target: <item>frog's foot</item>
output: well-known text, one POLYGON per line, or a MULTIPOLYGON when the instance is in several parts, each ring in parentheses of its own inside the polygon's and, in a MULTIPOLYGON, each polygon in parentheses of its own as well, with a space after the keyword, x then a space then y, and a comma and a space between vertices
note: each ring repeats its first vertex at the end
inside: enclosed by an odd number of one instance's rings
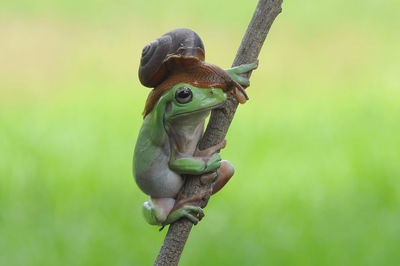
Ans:
POLYGON ((153 225, 160 225, 164 226, 174 222, 179 219, 183 217, 187 218, 195 224, 196 224, 204 217, 204 213, 202 208, 188 204, 187 202, 191 200, 193 201, 201 199, 200 197, 205 197, 201 192, 200 194, 186 200, 183 200, 178 203, 179 207, 175 205, 175 199, 171 198, 152 198, 148 201, 144 203, 143 208, 143 213, 147 222, 153 225))
POLYGON ((181 218, 185 217, 185 218, 189 219, 192 223, 196 225, 204 216, 204 213, 202 208, 200 207, 187 204, 186 204, 181 207, 181 208, 177 209, 169 214, 165 222, 162 223, 162 225, 166 225, 174 222, 181 218))
POLYGON ((200 150, 197 148, 194 154, 194 156, 198 157, 203 159, 205 163, 205 168, 202 173, 202 174, 211 172, 218 169, 220 166, 221 156, 220 158, 219 150, 223 149, 226 145, 226 141, 225 139, 219 143, 218 144, 204 150, 200 150))
POLYGON ((238 74, 243 74, 253 70, 257 68, 258 64, 258 61, 254 62, 256 63, 246 64, 245 64, 228 69, 225 70, 231 77, 234 80, 244 87, 248 87, 250 84, 249 79, 241 76, 238 74))
POLYGON ((225 139, 219 143, 218 144, 204 150, 200 150, 197 148, 194 154, 194 156, 199 157, 203 157, 206 159, 207 159, 216 153, 220 150, 224 148, 225 148, 226 144, 226 140, 225 139))

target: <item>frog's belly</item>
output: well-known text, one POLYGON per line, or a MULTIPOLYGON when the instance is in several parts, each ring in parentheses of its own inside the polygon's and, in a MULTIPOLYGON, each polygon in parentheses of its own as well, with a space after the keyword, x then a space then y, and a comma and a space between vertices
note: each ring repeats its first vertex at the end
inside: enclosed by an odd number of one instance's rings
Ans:
POLYGON ((166 197, 175 198, 178 193, 182 187, 184 182, 182 177, 178 174, 170 170, 166 159, 163 160, 155 160, 150 168, 137 176, 136 177, 136 181, 141 190, 145 193, 149 195, 154 198, 164 198, 166 197))

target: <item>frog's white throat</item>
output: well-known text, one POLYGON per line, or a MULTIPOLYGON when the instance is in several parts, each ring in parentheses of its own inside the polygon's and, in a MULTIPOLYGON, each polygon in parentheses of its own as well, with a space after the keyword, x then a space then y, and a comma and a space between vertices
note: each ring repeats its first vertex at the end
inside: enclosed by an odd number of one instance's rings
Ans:
POLYGON ((189 115, 177 116, 172 119, 168 121, 164 121, 164 126, 167 134, 170 141, 171 148, 173 148, 180 153, 193 155, 196 149, 198 143, 203 134, 204 128, 205 120, 210 113, 210 109, 206 110, 192 113, 189 115))

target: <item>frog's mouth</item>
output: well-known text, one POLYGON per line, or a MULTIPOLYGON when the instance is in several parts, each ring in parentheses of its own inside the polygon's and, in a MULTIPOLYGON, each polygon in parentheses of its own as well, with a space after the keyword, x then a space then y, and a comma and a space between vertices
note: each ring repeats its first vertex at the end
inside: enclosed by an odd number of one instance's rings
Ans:
POLYGON ((175 114, 170 117, 172 118, 182 117, 185 116, 190 115, 207 111, 214 109, 216 109, 224 104, 224 102, 222 102, 208 107, 206 107, 199 109, 182 113, 175 114))

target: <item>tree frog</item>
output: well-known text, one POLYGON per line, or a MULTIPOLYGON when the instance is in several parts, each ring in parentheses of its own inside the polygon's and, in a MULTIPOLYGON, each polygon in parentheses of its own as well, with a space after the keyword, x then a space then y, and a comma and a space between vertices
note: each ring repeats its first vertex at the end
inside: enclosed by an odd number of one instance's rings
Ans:
MULTIPOLYGON (((133 170, 136 182, 140 189, 150 196, 150 200, 146 201, 143 206, 143 213, 147 222, 153 225, 167 225, 183 217, 187 218, 195 224, 204 216, 202 208, 190 204, 190 201, 201 199, 201 193, 192 199, 179 201, 177 198, 184 184, 184 175, 201 175, 209 173, 210 178, 214 184, 213 193, 221 189, 234 173, 233 166, 227 161, 221 160, 219 152, 225 145, 225 141, 209 149, 200 151, 197 146, 199 141, 203 134, 205 121, 211 110, 219 107, 226 101, 228 92, 220 88, 212 86, 208 88, 197 87, 198 82, 177 82, 162 94, 149 112, 145 116, 137 141, 134 152, 133 170)), ((257 63, 243 65, 225 70, 232 80, 244 86, 249 86, 249 80, 238 75, 256 69, 257 63)))

